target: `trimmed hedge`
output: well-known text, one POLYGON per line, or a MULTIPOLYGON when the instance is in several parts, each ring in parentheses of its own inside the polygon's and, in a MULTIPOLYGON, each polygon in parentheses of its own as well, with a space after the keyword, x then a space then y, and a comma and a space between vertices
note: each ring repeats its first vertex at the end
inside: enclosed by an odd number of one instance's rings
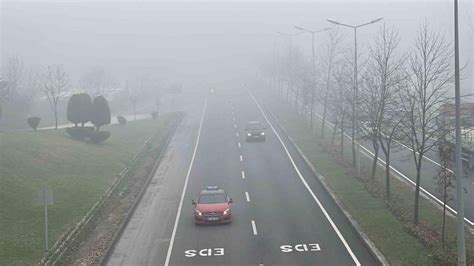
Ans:
POLYGON ((117 119, 120 125, 125 125, 127 123, 127 119, 125 117, 121 116, 117 116, 117 119))
POLYGON ((35 131, 37 130, 37 126, 38 127, 41 120, 41 118, 39 117, 29 117, 27 120, 27 122, 31 128, 35 131))

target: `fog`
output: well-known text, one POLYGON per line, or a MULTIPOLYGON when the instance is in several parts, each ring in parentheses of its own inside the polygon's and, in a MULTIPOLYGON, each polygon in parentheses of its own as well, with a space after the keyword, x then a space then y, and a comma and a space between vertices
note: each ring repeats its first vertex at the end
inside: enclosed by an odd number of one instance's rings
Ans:
MULTIPOLYGON (((1 8, 2 60, 16 54, 27 64, 37 68, 52 64, 62 64, 76 85, 81 74, 93 67, 100 66, 122 83, 126 79, 145 74, 161 80, 183 82, 188 85, 196 84, 209 85, 239 81, 255 74, 261 61, 276 47, 283 48, 287 40, 278 36, 277 32, 295 33, 294 24, 313 29, 318 29, 330 26, 326 19, 331 18, 347 23, 359 24, 380 17, 384 18, 383 23, 397 28, 402 39, 401 46, 407 47, 412 44, 418 25, 426 19, 435 29, 445 33, 450 39, 453 33, 452 1, 320 1, 295 3, 275 2, 181 2, 83 1, 4 1, 1 8)), ((469 63, 472 52, 472 4, 465 0, 460 7, 461 47, 461 64, 469 63)), ((359 30, 359 45, 363 54, 380 25, 376 25, 359 30)), ((293 39, 295 44, 306 50, 306 54, 310 56, 310 36, 303 34, 293 39)), ((348 46, 352 44, 352 33, 349 29, 341 28, 348 46)), ((325 35, 317 35, 316 44, 319 54, 325 35)), ((471 85, 469 78, 464 81, 464 87, 471 85)))

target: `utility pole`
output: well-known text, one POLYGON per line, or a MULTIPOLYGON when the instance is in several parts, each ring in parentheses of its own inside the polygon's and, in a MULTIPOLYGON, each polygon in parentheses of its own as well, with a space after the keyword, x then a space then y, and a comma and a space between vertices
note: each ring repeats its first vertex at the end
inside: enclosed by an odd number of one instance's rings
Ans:
POLYGON ((357 175, 360 176, 360 154, 359 131, 358 120, 356 112, 356 107, 358 104, 358 82, 357 51, 357 29, 361 27, 373 24, 383 19, 384 18, 379 18, 369 22, 358 25, 351 25, 338 22, 333 20, 327 19, 328 22, 338 25, 348 27, 354 29, 354 82, 352 110, 353 115, 352 124, 352 145, 353 165, 357 171, 357 175))
POLYGON ((461 109, 460 90, 459 52, 459 43, 458 20, 458 0, 454 0, 454 22, 455 66, 455 133, 456 137, 455 148, 455 172, 457 184, 456 186, 457 194, 457 240, 458 262, 458 266, 466 266, 465 240, 464 223, 463 180, 461 151, 462 153, 460 114, 461 109))
POLYGON ((310 127, 312 131, 313 129, 314 118, 315 92, 316 88, 315 79, 315 52, 314 48, 315 44, 315 33, 317 33, 329 30, 331 28, 326 28, 318 31, 310 30, 295 25, 294 27, 302 31, 310 33, 312 37, 312 88, 311 92, 310 119, 310 127))

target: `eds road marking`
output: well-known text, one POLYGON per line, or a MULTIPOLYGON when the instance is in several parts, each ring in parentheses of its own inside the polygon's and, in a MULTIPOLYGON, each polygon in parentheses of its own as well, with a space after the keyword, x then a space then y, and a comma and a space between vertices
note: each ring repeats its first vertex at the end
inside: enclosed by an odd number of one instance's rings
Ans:
POLYGON ((247 192, 245 192, 246 200, 248 202, 250 202, 249 193, 247 192))
POLYGON ((326 218, 341 241, 351 257, 356 265, 359 266, 361 265, 359 261, 355 255, 342 234, 322 204, 311 189, 295 163, 292 157, 283 141, 273 126, 270 122, 263 110, 252 93, 248 91, 251 97, 255 103, 262 114, 265 120, 272 130, 283 147, 292 165, 300 179, 317 204, 320 208, 326 218))
POLYGON ((240 155, 240 161, 243 162, 243 157, 244 156, 240 155))
POLYGON ((241 172, 242 179, 245 179, 245 173, 246 172, 242 171, 241 172))
POLYGON ((206 99, 201 116, 198 132, 194 149, 192 157, 189 166, 186 176, 185 181, 178 208, 172 234, 169 245, 165 262, 164 266, 168 266, 170 261, 172 251, 173 247, 179 220, 183 204, 183 202, 186 191, 187 186, 194 161, 196 155, 201 134, 202 127, 205 113, 207 105, 207 97, 206 99))
POLYGON ((257 230, 256 225, 254 220, 251 221, 253 233, 255 235, 257 235, 257 230))

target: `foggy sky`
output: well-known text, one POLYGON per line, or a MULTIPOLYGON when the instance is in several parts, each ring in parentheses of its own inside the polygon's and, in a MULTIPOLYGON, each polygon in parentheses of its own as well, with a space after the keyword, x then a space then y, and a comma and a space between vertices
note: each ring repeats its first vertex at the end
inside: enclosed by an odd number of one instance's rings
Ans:
MULTIPOLYGON (((257 3, 241 2, 154 2, 150 1, 136 2, 121 1, 81 2, 76 1, 30 2, 4 1, 1 7, 1 39, 2 59, 12 55, 19 55, 26 63, 37 67, 53 64, 62 64, 75 82, 82 73, 95 66, 101 66, 120 81, 143 73, 164 80, 182 80, 187 84, 200 83, 214 84, 224 80, 244 78, 255 73, 262 58, 273 50, 276 41, 279 46, 283 46, 287 40, 277 36, 276 31, 295 32, 294 24, 313 29, 328 28, 327 18, 351 24, 359 24, 380 17, 389 26, 393 25, 399 30, 403 47, 408 47, 412 44, 418 25, 426 18, 435 29, 445 32, 448 38, 452 38, 452 1, 324 1, 290 3, 265 1, 257 3)), ((461 43, 461 63, 468 63, 472 53, 472 5, 464 0, 460 7, 461 43)), ((367 26, 359 31, 361 52, 367 52, 367 47, 380 25, 367 26)), ((309 57, 310 35, 301 35, 294 39, 295 43, 303 48, 309 57)), ((352 31, 342 28, 347 45, 351 45, 352 31)), ((324 41, 324 35, 318 35, 317 47, 324 41)), ((463 83, 472 84, 469 79, 463 83)))

